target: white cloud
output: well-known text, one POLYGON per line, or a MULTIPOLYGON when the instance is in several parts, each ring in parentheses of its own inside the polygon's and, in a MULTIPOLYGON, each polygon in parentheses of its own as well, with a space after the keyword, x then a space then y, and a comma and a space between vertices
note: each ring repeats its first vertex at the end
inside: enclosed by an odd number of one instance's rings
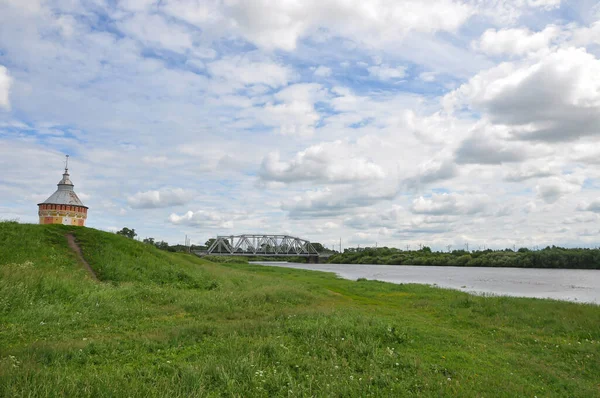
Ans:
POLYGON ((139 192, 127 198, 128 204, 133 208, 143 209, 154 208, 162 208, 182 205, 190 201, 192 197, 192 194, 180 188, 168 189, 140 192, 139 192))
POLYGON ((10 76, 7 68, 1 65, 0 66, 0 108, 4 108, 8 110, 10 109, 10 99, 9 97, 12 80, 11 76, 10 76))
POLYGON ((550 11, 560 6, 562 0, 512 0, 508 1, 496 0, 471 0, 470 3, 474 5, 477 13, 490 19, 501 25, 515 24, 523 15, 539 13, 541 11, 550 11))
POLYGON ((547 203, 554 203, 564 196, 574 193, 579 192, 583 183, 582 180, 572 176, 568 176, 564 177, 550 177, 545 179, 536 186, 536 191, 539 198, 547 203))
POLYGON ((487 195, 481 194, 468 194, 446 193, 434 194, 429 197, 420 197, 414 200, 411 207, 411 211, 418 214, 437 215, 471 215, 484 211, 489 203, 490 199, 487 195))
POLYGON ((539 32, 532 32, 526 28, 501 29, 501 30, 490 29, 484 32, 475 47, 488 54, 495 55, 524 55, 544 49, 548 49, 552 40, 559 34, 560 30, 558 27, 551 25, 539 32))
POLYGON ((354 149, 342 141, 318 144, 298 153, 289 161, 281 161, 279 152, 270 153, 262 162, 260 173, 261 179, 266 180, 285 182, 291 182, 310 181, 320 183, 326 182, 331 183, 343 183, 359 181, 372 181, 384 179, 386 175, 382 167, 372 161, 361 156, 357 153, 353 153, 354 149))
POLYGON ((438 73, 429 71, 427 72, 423 72, 419 74, 419 78, 423 81, 428 82, 432 82, 436 80, 436 76, 437 74, 438 73))
POLYGON ((234 85, 234 87, 242 87, 250 85, 264 84, 272 88, 276 88, 287 85, 294 77, 294 72, 288 67, 272 61, 260 59, 251 59, 253 57, 237 55, 235 56, 229 56, 207 64, 207 69, 212 76, 234 85))
POLYGON ((547 177, 552 176, 558 174, 558 170, 553 170, 549 165, 545 164, 541 165, 531 164, 525 164, 521 166, 506 173, 505 180, 511 182, 522 182, 531 179, 535 179, 547 177))
POLYGON ((331 76, 332 72, 331 68, 324 66, 320 65, 322 66, 317 67, 313 72, 315 76, 323 77, 327 77, 331 76))
POLYGON ((349 210, 359 208, 371 206, 381 202, 391 200, 395 198, 398 192, 398 187, 388 184, 381 183, 377 184, 372 184, 348 186, 327 187, 323 189, 308 191, 301 195, 296 196, 283 202, 281 208, 288 212, 289 216, 293 218, 329 217, 342 215, 349 210))
POLYGON ((597 127, 600 122, 600 61, 584 49, 568 48, 561 49, 542 57, 530 64, 505 63, 479 74, 443 99, 448 108, 465 105, 482 112, 495 124, 510 126, 513 134, 516 138, 546 141, 569 141, 583 136, 600 134, 597 127))
POLYGON ((177 52, 183 52, 192 48, 193 42, 190 32, 182 26, 167 21, 159 15, 155 14, 148 14, 136 13, 130 18, 123 20, 118 23, 119 28, 124 32, 138 39, 146 46, 157 46, 177 52))
POLYGON ((239 215, 222 213, 215 210, 199 210, 197 211, 188 211, 180 216, 174 213, 169 216, 169 222, 176 225, 187 225, 199 227, 211 228, 230 229, 234 227, 234 220, 239 219, 239 215))
POLYGON ((296 84, 286 87, 275 94, 272 101, 267 102, 262 109, 264 111, 256 114, 257 118, 267 125, 278 127, 277 132, 282 135, 296 136, 305 137, 313 134, 316 123, 320 120, 320 116, 315 107, 315 103, 328 95, 319 84, 312 83, 308 84, 303 84, 296 84))
POLYGON ((449 0, 433 0, 426 3, 414 0, 375 0, 368 2, 357 0, 344 1, 336 0, 323 1, 311 0, 300 2, 274 2, 266 0, 234 0, 226 3, 224 8, 220 10, 229 22, 233 26, 248 40, 261 47, 268 49, 280 49, 291 51, 295 49, 299 39, 308 35, 317 34, 321 28, 331 35, 349 38, 357 42, 374 45, 395 40, 410 31, 431 32, 442 30, 455 31, 467 20, 473 11, 470 6, 449 0))
POLYGON ((455 153, 455 162, 461 164, 479 164, 498 165, 506 163, 521 162, 527 159, 527 151, 525 147, 518 143, 503 140, 494 133, 489 133, 485 127, 482 129, 476 129, 474 133, 460 144, 455 153))
POLYGON ((434 158, 427 160, 419 165, 418 170, 416 175, 405 180, 404 183, 410 188, 419 188, 432 183, 448 180, 455 177, 460 173, 458 168, 452 159, 445 158, 434 158))
POLYGON ((387 65, 383 64, 382 65, 378 65, 367 68, 370 75, 381 80, 386 80, 401 79, 406 76, 406 67, 402 66, 396 67, 391 67, 387 65))
MULTIPOLYGON (((578 206, 578 209, 584 211, 588 211, 596 213, 600 213, 600 198, 596 198, 598 199, 595 199, 589 203, 578 206)), ((597 221, 597 218, 594 218, 590 220, 584 219, 576 219, 577 222, 586 222, 597 221)))
POLYGON ((406 213, 401 206, 393 205, 389 210, 361 212, 360 213, 344 219, 344 225, 357 229, 366 229, 386 227, 387 228, 398 228, 406 215, 406 213))

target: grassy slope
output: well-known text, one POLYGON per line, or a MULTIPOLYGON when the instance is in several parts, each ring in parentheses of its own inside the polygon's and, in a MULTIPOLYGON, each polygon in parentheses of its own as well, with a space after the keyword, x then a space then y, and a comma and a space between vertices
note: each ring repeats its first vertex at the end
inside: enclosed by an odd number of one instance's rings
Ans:
POLYGON ((232 396, 502 396, 600 396, 600 307, 531 299, 473 297, 460 292, 410 285, 345 281, 323 273, 237 264, 213 264, 191 256, 163 252, 126 238, 89 229, 0 223, 0 396, 232 396), (103 282, 93 283, 67 247, 64 233, 73 230, 87 259, 103 282))

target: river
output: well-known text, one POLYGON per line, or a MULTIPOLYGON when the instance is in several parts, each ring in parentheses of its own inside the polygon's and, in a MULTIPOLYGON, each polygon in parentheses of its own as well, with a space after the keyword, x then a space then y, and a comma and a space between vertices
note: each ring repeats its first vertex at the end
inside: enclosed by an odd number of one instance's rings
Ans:
POLYGON ((308 264, 277 262, 255 262, 262 265, 332 272, 343 278, 353 280, 363 278, 395 283, 414 283, 425 284, 454 289, 476 294, 487 294, 526 297, 547 298, 578 302, 600 304, 600 270, 546 269, 514 268, 462 267, 416 266, 365 265, 345 264, 308 264))

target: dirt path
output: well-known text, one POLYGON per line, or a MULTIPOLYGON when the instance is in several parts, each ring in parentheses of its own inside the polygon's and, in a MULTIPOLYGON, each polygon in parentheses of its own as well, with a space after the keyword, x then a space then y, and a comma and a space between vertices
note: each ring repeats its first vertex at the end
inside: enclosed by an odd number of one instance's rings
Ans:
POLYGON ((76 253, 79 261, 84 267, 90 275, 94 280, 99 281, 95 273, 88 263, 84 258, 82 254, 81 248, 79 246, 76 242, 74 236, 71 234, 64 235, 67 237, 69 247, 76 253))

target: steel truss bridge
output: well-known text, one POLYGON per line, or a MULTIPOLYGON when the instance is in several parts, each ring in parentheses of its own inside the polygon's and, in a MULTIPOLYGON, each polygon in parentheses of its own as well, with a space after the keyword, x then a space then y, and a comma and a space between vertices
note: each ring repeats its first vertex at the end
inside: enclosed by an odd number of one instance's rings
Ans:
POLYGON ((319 257, 319 254, 312 244, 307 240, 287 235, 256 235, 246 234, 242 235, 218 236, 206 252, 194 252, 199 255, 215 255, 238 256, 299 256, 312 258, 319 257))

